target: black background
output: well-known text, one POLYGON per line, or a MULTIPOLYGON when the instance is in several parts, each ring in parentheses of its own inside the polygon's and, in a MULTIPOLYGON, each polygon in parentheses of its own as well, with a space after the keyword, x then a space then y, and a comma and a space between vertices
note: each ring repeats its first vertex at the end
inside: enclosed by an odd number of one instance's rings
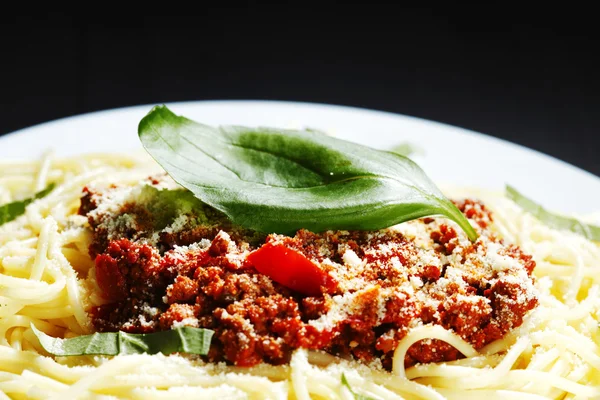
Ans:
POLYGON ((483 132, 540 150, 600 175, 600 86, 599 37, 593 11, 582 9, 518 9, 445 6, 431 9, 401 9, 393 6, 341 4, 313 7, 299 1, 273 4, 253 3, 236 7, 203 6, 197 14, 180 8, 178 15, 161 12, 153 16, 115 12, 108 18, 92 10, 76 14, 53 13, 39 16, 16 16, 3 13, 0 17, 0 135, 41 122, 80 113, 123 106, 186 100, 225 99, 261 99, 307 101, 348 105, 384 110, 435 120, 483 132))

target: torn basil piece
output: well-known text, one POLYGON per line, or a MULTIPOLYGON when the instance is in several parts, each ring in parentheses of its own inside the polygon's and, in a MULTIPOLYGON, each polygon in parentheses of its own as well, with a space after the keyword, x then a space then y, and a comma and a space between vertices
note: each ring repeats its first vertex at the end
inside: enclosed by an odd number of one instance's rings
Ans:
POLYGON ((9 203, 0 206, 0 226, 15 219, 19 216, 24 214, 27 206, 34 201, 42 198, 49 194, 54 188, 54 184, 49 184, 45 189, 35 194, 33 197, 22 200, 9 203))
POLYGON ((600 241, 600 227, 584 223, 574 218, 559 215, 549 212, 540 205, 523 195, 510 185, 506 185, 506 196, 513 201, 525 211, 531 214, 541 222, 550 227, 560 230, 567 230, 578 234, 592 241, 600 241))
POLYGON ((214 331, 206 329, 190 327, 180 327, 170 330, 144 334, 134 334, 123 332, 111 332, 97 333, 66 339, 54 338, 40 331, 32 324, 31 329, 39 340, 41 346, 49 353, 55 356, 107 355, 144 354, 157 354, 186 353, 202 355, 208 354, 211 340, 214 331))
POLYGON ((376 400, 371 397, 359 394, 353 391, 344 373, 342 373, 341 381, 343 386, 345 386, 350 392, 354 398, 356 400, 376 400))

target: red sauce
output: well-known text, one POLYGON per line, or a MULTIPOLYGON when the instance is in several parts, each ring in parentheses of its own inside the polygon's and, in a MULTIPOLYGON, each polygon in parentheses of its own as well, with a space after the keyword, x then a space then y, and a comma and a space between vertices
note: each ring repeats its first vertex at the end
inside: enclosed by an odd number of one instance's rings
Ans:
MULTIPOLYGON (((413 325, 432 323, 451 329, 478 349, 499 338, 522 323, 524 315, 538 304, 536 297, 528 292, 535 262, 516 246, 504 247, 502 254, 517 261, 521 268, 500 275, 489 268, 455 277, 458 268, 442 263, 422 263, 422 251, 413 240, 396 231, 366 232, 329 232, 317 234, 302 230, 293 237, 273 235, 250 246, 237 231, 229 233, 213 228, 169 236, 170 244, 162 249, 136 242, 125 233, 121 239, 108 240, 104 231, 96 230, 90 253, 96 257, 96 282, 107 303, 90 311, 97 331, 148 332, 167 329, 180 324, 208 328, 215 331, 208 361, 223 361, 240 366, 251 366, 263 362, 278 364, 289 362, 292 350, 299 348, 314 349, 367 362, 378 359, 389 369, 394 349, 413 325), (317 291, 293 290, 296 286, 260 273, 247 256, 265 243, 284 247, 310 261, 318 269, 311 273, 325 278, 317 291), (355 293, 354 306, 331 325, 315 323, 337 305, 335 300, 350 292, 355 293), (186 244, 209 238, 211 244, 203 247, 176 248, 178 236, 186 244), (347 263, 344 259, 347 250, 352 250, 362 264, 347 263), (525 271, 527 280, 514 279, 521 271, 525 271), (361 282, 355 289, 351 285, 352 278, 361 282)), ((428 217, 421 222, 428 230, 433 249, 430 253, 442 261, 450 255, 468 259, 486 246, 481 242, 466 245, 460 242, 458 233, 448 224, 428 217)), ((455 349, 440 340, 418 342, 409 349, 405 364, 454 360, 463 356, 455 349)), ((479 201, 468 200, 458 203, 462 211, 477 223, 479 230, 493 241, 498 241, 486 229, 493 219, 490 213, 479 201)), ((97 207, 88 197, 80 208, 84 214, 97 207)))

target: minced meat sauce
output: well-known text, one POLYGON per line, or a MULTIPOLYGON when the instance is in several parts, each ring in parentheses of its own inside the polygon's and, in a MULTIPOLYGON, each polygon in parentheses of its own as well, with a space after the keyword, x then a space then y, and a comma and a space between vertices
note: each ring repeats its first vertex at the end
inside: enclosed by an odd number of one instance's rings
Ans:
MULTIPOLYGON (((145 188, 85 188, 80 213, 87 216, 95 237, 89 251, 95 261, 95 283, 105 303, 90 310, 94 326, 99 331, 151 332, 185 325, 215 330, 208 361, 224 361, 239 366, 251 366, 263 362, 278 364, 289 362, 292 350, 299 348, 321 350, 331 354, 368 363, 380 360, 384 368, 390 368, 394 349, 411 328, 424 324, 437 324, 452 330, 478 349, 499 338, 521 324, 526 313, 538 304, 531 276, 536 263, 517 247, 506 245, 490 231, 493 215, 481 202, 467 199, 455 202, 481 235, 473 244, 455 224, 444 218, 425 218, 380 231, 330 231, 316 234, 302 229, 293 237, 260 234, 235 227, 220 214, 180 191, 160 188, 159 181, 149 181, 145 188), (267 271, 257 249, 270 257, 271 269, 267 271), (309 269, 296 275, 285 275, 300 267, 309 269), (176 206, 168 197, 178 191, 176 206)), ((463 357, 456 349, 440 340, 424 340, 413 345, 406 354, 405 365, 454 360, 463 357)))

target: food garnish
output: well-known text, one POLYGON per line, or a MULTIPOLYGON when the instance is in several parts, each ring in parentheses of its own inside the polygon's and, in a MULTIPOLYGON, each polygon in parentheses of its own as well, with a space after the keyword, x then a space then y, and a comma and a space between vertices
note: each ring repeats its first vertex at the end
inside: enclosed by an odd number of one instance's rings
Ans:
POLYGON ((600 227, 584 223, 575 218, 567 217, 549 212, 540 205, 523 195, 510 185, 506 185, 506 196, 518 205, 525 211, 531 214, 544 224, 550 227, 561 230, 567 230, 578 234, 590 240, 596 241, 600 241, 600 227))
POLYGON ((356 400, 375 400, 371 397, 359 394, 353 391, 344 373, 342 373, 341 379, 342 385, 346 387, 350 392, 354 398, 356 400))
POLYGON ((392 152, 378 150, 318 133, 267 128, 250 128, 230 126, 216 128, 198 123, 173 113, 165 106, 156 106, 141 120, 138 130, 139 136, 145 148, 173 179, 205 203, 223 212, 236 224, 262 232, 292 234, 303 228, 316 232, 335 229, 376 230, 421 217, 440 215, 455 221, 473 242, 477 237, 477 233, 453 203, 445 197, 417 164, 407 158, 392 152))
POLYGON ((202 355, 208 354, 213 331, 208 329, 204 329, 185 326, 163 331, 145 334, 132 334, 121 331, 113 332, 95 333, 66 339, 54 338, 44 333, 31 324, 31 328, 44 350, 55 356, 105 355, 146 354, 155 354, 159 353, 168 354, 179 352, 202 355))
POLYGON ((413 155, 422 155, 426 152, 422 148, 416 145, 409 142, 403 142, 393 147, 390 151, 405 157, 409 157, 413 155))
POLYGON ((49 194, 54 188, 54 184, 49 184, 46 188, 41 191, 37 193, 32 197, 20 201, 16 201, 2 205, 0 207, 0 226, 15 219, 19 216, 24 214, 27 206, 34 201, 42 198, 49 194))
POLYGON ((322 286, 330 288, 333 284, 329 275, 316 264, 299 251, 290 248, 283 244, 267 243, 247 256, 247 260, 262 274, 268 276, 276 282, 286 287, 306 295, 313 296, 320 295, 322 286))

